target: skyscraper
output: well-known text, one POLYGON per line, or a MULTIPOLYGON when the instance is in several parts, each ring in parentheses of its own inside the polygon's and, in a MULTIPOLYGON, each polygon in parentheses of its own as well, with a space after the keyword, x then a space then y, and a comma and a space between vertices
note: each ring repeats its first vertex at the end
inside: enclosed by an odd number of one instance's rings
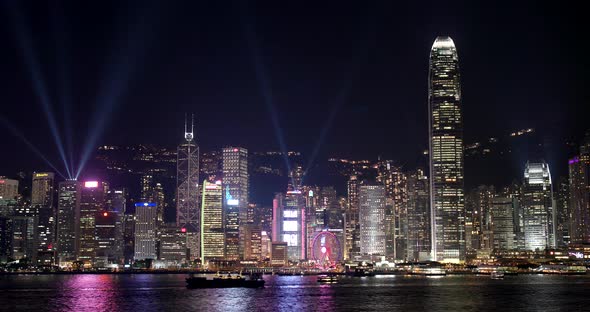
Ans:
POLYGON ((87 264, 93 264, 96 256, 96 250, 97 246, 96 237, 96 213, 107 210, 107 201, 108 185, 106 182, 92 181, 85 181, 83 186, 80 190, 80 197, 79 210, 76 217, 78 228, 76 240, 77 242, 76 246, 78 260, 85 262, 87 264))
MULTIPOLYGON (((238 226, 238 241, 237 256, 234 251, 235 246, 229 246, 226 255, 228 259, 238 259, 243 258, 244 244, 245 233, 241 230, 246 223, 247 217, 247 213, 249 190, 248 157, 248 150, 241 147, 226 147, 222 149, 222 160, 223 184, 226 191, 229 196, 226 200, 226 206, 228 215, 233 214, 233 210, 237 209, 238 214, 237 218, 238 226), (231 199, 231 204, 228 203, 231 199)), ((226 226, 226 234, 232 235, 232 229, 226 226)))
POLYGON ((65 265, 65 263, 75 260, 76 256, 76 239, 78 231, 78 224, 80 197, 80 191, 81 187, 80 183, 74 180, 68 180, 59 183, 58 192, 57 234, 57 251, 60 265, 65 265))
POLYGON ((292 261, 298 261, 306 258, 306 239, 307 239, 305 223, 305 200, 301 191, 288 191, 284 199, 284 205, 282 208, 282 215, 278 216, 281 218, 281 241, 288 243, 288 258, 292 261))
POLYGON ((347 184, 347 208, 345 212, 345 247, 344 258, 347 259, 360 252, 359 245, 359 199, 358 197, 359 193, 360 181, 357 174, 351 175, 347 184))
POLYGON ((176 222, 179 227, 184 228, 187 234, 187 247, 190 251, 190 258, 195 259, 200 257, 199 251, 200 249, 200 211, 198 199, 199 189, 199 148, 194 139, 194 121, 192 121, 190 133, 185 122, 185 129, 184 142, 178 146, 177 153, 177 179, 176 222))
POLYGON ((408 235, 407 240, 408 256, 408 260, 412 261, 419 260, 428 260, 431 252, 431 234, 429 186, 428 177, 425 176, 423 170, 418 169, 414 172, 409 172, 407 180, 408 204, 407 212, 408 216, 408 235))
POLYGON ((590 243, 590 200, 589 165, 588 160, 583 157, 575 157, 569 160, 569 193, 570 197, 569 202, 569 206, 571 213, 570 227, 571 243, 590 243))
POLYGON ((538 163, 527 162, 524 171, 524 183, 522 197, 522 203, 524 218, 524 225, 525 247, 528 250, 542 250, 546 248, 555 248, 555 230, 554 226, 555 222, 555 216, 553 198, 551 174, 547 163, 543 161, 538 163))
POLYGON ((492 235, 492 248, 497 251, 506 251, 516 249, 513 219, 514 201, 512 198, 501 196, 491 198, 490 215, 490 224, 492 235))
POLYGON ((429 131, 430 135, 429 148, 431 184, 430 189, 431 194, 432 250, 431 256, 434 260, 450 262, 463 262, 465 258, 465 219, 464 196, 463 125, 461 109, 461 98, 459 64, 458 55, 453 41, 449 36, 437 37, 431 49, 429 67, 429 131))
POLYGON ((18 188, 19 182, 18 180, 8 179, 1 176, 0 177, 0 199, 9 200, 15 200, 18 195, 18 188))
POLYGON ((214 183, 204 180, 203 187, 201 213, 202 226, 201 229, 201 250, 203 263, 213 260, 220 260, 224 259, 225 253, 225 238, 223 226, 223 190, 221 180, 214 183))
POLYGON ((134 204, 136 208, 135 215, 135 247, 134 260, 156 259, 156 236, 157 232, 156 228, 157 216, 157 208, 155 203, 142 202, 134 204))
POLYGON ((375 255, 384 256, 386 251, 386 226, 385 221, 386 203, 385 187, 382 185, 376 185, 364 184, 360 186, 359 193, 360 244, 360 253, 363 255, 375 255))
POLYGON ((53 264, 54 260, 55 229, 56 219, 56 211, 53 202, 54 196, 54 173, 50 172, 33 173, 31 199, 31 206, 37 210, 38 218, 38 256, 39 264, 44 264, 46 265, 53 264))

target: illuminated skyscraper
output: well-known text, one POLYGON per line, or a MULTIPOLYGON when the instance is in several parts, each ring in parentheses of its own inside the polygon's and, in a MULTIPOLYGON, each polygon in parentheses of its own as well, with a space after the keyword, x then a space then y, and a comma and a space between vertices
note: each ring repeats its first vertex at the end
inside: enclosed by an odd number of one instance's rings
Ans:
POLYGON ((358 196, 359 194, 360 180, 356 174, 351 175, 347 184, 347 208, 345 212, 345 247, 344 258, 347 259, 360 252, 359 245, 360 247, 359 236, 359 200, 358 196))
POLYGON ((513 214, 515 201, 511 198, 502 196, 498 196, 491 199, 491 204, 489 213, 490 217, 490 229, 492 234, 491 237, 491 248, 497 251, 504 251, 516 249, 513 219, 513 214))
POLYGON ((576 244, 583 243, 590 243, 590 129, 586 134, 585 138, 580 147, 580 155, 569 160, 569 208, 571 216, 570 225, 570 230, 571 242, 576 244))
POLYGON ((202 226, 201 229, 201 251, 204 264, 210 260, 220 260, 224 259, 225 253, 225 238, 223 226, 223 190, 221 180, 214 183, 204 180, 203 187, 201 213, 202 226))
POLYGON ((422 261, 430 259, 431 245, 430 198, 428 177, 425 176, 423 170, 418 169, 414 172, 409 172, 407 180, 408 206, 407 210, 408 218, 408 235, 407 239, 408 257, 409 262, 418 260, 422 261))
POLYGON ((536 163, 527 162, 524 173, 524 183, 522 197, 522 203, 524 218, 524 230, 525 248, 528 250, 542 250, 546 248, 555 248, 555 230, 554 226, 555 222, 555 217, 551 176, 548 164, 544 162, 536 163))
POLYGON ((0 177, 0 199, 9 200, 15 200, 18 195, 18 188, 19 182, 18 180, 8 179, 1 176, 0 177))
POLYGON ((58 192, 57 234, 57 248, 59 263, 62 264, 75 260, 76 254, 76 239, 78 231, 78 223, 80 199, 80 193, 81 187, 80 183, 74 180, 68 180, 59 183, 58 192))
POLYGON ((249 190, 248 157, 248 153, 247 149, 239 147, 225 147, 222 151, 222 159, 223 185, 226 192, 226 201, 225 205, 226 215, 226 229, 226 258, 232 260, 237 260, 243 257, 245 232, 244 234, 241 226, 247 224, 247 213, 249 190), (236 230, 238 235, 237 246, 232 245, 236 243, 234 235, 236 230), (237 220, 237 228, 233 225, 237 220), (235 215, 237 211, 237 219, 235 215))
POLYGON ((106 182, 90 181, 85 181, 80 190, 80 197, 79 210, 76 216, 78 232, 76 237, 77 255, 78 260, 82 261, 88 264, 93 264, 96 256, 97 241, 96 240, 96 213, 107 210, 107 201, 108 185, 106 182))
POLYGON ((305 199, 303 196, 301 191, 288 191, 283 201, 282 214, 278 217, 282 218, 281 226, 281 241, 288 243, 288 258, 292 261, 298 261, 306 258, 306 247, 307 239, 305 223, 305 199))
POLYGON ((38 218, 38 256, 39 264, 43 264, 48 265, 53 264, 54 260, 55 231, 56 217, 56 211, 53 203, 54 195, 54 173, 51 172, 33 173, 31 199, 31 206, 37 210, 38 218))
POLYGON ((155 203, 142 202, 134 204, 136 208, 135 215, 135 247, 134 260, 156 259, 156 237, 157 231, 156 227, 157 217, 157 208, 155 203))
POLYGON ((200 257, 199 251, 200 249, 200 211, 198 199, 199 189, 199 148, 194 139, 194 120, 189 131, 185 122, 185 142, 179 145, 177 151, 177 179, 176 222, 179 227, 184 228, 187 234, 187 247, 190 251, 190 258, 195 259, 200 257))
POLYGON ((430 134, 429 149, 431 184, 430 190, 431 194, 432 250, 431 256, 433 260, 450 262, 461 262, 465 260, 465 219, 464 196, 463 125, 461 109, 461 98, 459 64, 458 55, 453 40, 449 37, 437 37, 431 49, 429 67, 429 128, 430 134))
POLYGON ((386 251, 386 225, 385 221, 386 203, 385 187, 382 185, 361 184, 359 191, 359 205, 360 239, 360 253, 363 255, 375 255, 384 256, 386 251))

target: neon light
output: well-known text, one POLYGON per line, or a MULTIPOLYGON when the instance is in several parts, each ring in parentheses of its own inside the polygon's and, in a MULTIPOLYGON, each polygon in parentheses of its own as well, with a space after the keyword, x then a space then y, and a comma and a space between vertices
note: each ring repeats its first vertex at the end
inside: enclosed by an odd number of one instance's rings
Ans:
POLYGON ((237 199, 228 199, 227 201, 227 205, 231 206, 235 206, 239 205, 239 200, 237 199))
POLYGON ((207 184, 205 187, 205 189, 210 190, 218 189, 220 187, 216 184, 207 184))
POLYGON ((216 185, 221 185, 222 183, 222 181, 220 180, 218 180, 216 181, 215 182, 216 185))
POLYGON ((235 149, 234 147, 233 152, 238 152, 239 151, 236 147, 235 149))
POLYGON ((50 175, 47 173, 39 173, 35 174, 35 177, 47 177, 50 175))
POLYGON ((186 228, 181 228, 181 232, 184 233, 186 233, 186 228))
POLYGON ((287 194, 301 194, 301 191, 297 190, 293 190, 295 191, 288 191, 287 194))
POLYGON ((143 202, 138 202, 140 203, 135 203, 135 207, 155 207, 156 205, 155 203, 143 202))
POLYGON ((84 185, 87 188, 97 188, 98 186, 98 181, 86 181, 84 185))
POLYGON ((327 250, 325 246, 323 247, 321 247, 321 252, 325 254, 327 250))
POLYGON ((0 180, 0 184, 4 184, 5 182, 5 180, 0 180))
POLYGON ((105 211, 103 214, 104 217, 107 217, 108 215, 107 211, 106 213, 105 211))
POLYGON ((314 193, 311 189, 308 194, 309 197, 313 197, 314 195, 314 193))

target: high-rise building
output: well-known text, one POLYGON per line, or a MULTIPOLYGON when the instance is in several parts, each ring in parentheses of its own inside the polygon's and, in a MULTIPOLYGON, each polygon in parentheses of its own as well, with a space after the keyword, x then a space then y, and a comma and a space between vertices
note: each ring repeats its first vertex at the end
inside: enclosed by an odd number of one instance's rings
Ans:
POLYGON ((276 193, 273 200, 272 215, 272 219, 271 242, 278 242, 282 241, 283 210, 285 197, 283 193, 276 193))
POLYGON ((463 128, 459 65, 457 50, 453 41, 450 37, 436 37, 431 50, 429 66, 429 124, 430 140, 429 144, 430 172, 432 251, 432 260, 450 262, 463 262, 465 258, 465 222, 464 189, 463 128))
POLYGON ((569 208, 570 198, 570 189, 567 177, 561 177, 558 184, 555 201, 556 221, 555 230, 556 228, 556 248, 563 248, 567 247, 570 243, 570 212, 569 208))
POLYGON ((524 214, 524 228, 525 248, 528 250, 543 250, 546 248, 555 248, 555 213, 554 208, 551 176, 548 164, 545 161, 537 163, 527 162, 524 171, 524 181, 522 197, 522 203, 524 214))
POLYGON ((125 247, 126 240, 125 239, 125 229, 127 212, 127 202, 128 194, 127 189, 123 188, 119 188, 117 189, 113 189, 109 191, 109 198, 110 204, 108 208, 109 211, 115 214, 116 217, 115 222, 115 243, 113 249, 113 258, 115 258, 119 261, 124 261, 125 247))
POLYGON ((386 225, 385 221, 386 203, 385 187, 381 185, 362 184, 359 189, 359 212, 360 234, 360 253, 363 255, 377 255, 384 256, 386 251, 386 225))
MULTIPOLYGON (((244 257, 244 241, 245 233, 243 233, 243 225, 247 224, 247 211, 249 196, 248 150, 241 147, 226 147, 222 149, 222 160, 223 182, 224 187, 230 198, 226 198, 226 204, 228 210, 238 210, 238 244, 237 255, 234 254, 235 246, 229 246, 226 255, 228 259, 239 259, 244 257), (231 205, 227 203, 228 201, 232 201, 231 205)), ((226 227, 226 231, 231 230, 226 227)))
POLYGON ((181 230, 175 223, 170 224, 166 224, 160 228, 158 240, 159 244, 158 252, 159 251, 158 259, 166 263, 168 267, 181 265, 185 262, 187 257, 186 240, 186 233, 181 230))
POLYGON ((391 209, 388 209, 387 222, 391 222, 387 226, 390 230, 387 236, 388 244, 386 255, 394 259, 403 260, 407 258, 408 215, 407 214, 407 176, 402 171, 400 167, 394 165, 393 161, 389 160, 383 160, 378 163, 378 173, 377 180, 385 186, 386 193, 386 197, 391 199, 391 209))
POLYGON ((514 200, 511 198, 502 196, 498 196, 491 199, 490 212, 489 210, 490 220, 490 228, 492 235, 492 248, 497 251, 508 251, 516 248, 513 218, 514 200))
POLYGON ((495 187, 482 185, 468 192, 465 200, 466 214, 466 223, 470 225, 466 230, 466 242, 468 250, 480 250, 491 251, 493 247, 492 238, 491 213, 490 215, 492 199, 495 195, 495 187))
POLYGON ((214 183, 204 180, 203 187, 201 213, 201 219, 202 223, 201 232, 201 251, 203 263, 206 263, 210 260, 223 260, 225 256, 225 237, 223 225, 223 189, 221 180, 214 183))
POLYGON ((178 146, 177 153, 177 187, 176 210, 176 223, 180 228, 184 228, 187 234, 187 247, 190 253, 190 257, 192 260, 200 258, 199 249, 200 251, 200 211, 198 198, 199 190, 199 148, 194 139, 194 121, 192 122, 190 133, 185 122, 185 129, 184 142, 178 146))
POLYGON ((360 180, 356 174, 350 175, 347 185, 347 209, 345 212, 345 243, 344 258, 347 259, 352 258, 353 255, 358 255, 360 252, 359 220, 359 194, 360 180))
POLYGON ((244 229, 245 237, 244 260, 254 261, 258 261, 262 260, 262 234, 261 227, 257 225, 251 224, 247 224, 244 229))
POLYGON ((13 249, 12 245, 13 225, 13 221, 9 216, 0 215, 0 264, 6 264, 12 257, 12 253, 13 249))
POLYGON ((280 224, 280 241, 288 243, 288 259, 291 261, 298 261, 306 258, 307 252, 306 253, 307 232, 305 226, 305 200, 301 192, 302 191, 288 191, 284 198, 281 214, 278 216, 280 224))
POLYGON ((0 176, 0 199, 9 200, 13 200, 17 198, 18 196, 18 188, 19 182, 18 180, 8 179, 4 177, 0 176))
POLYGON ((430 201, 429 184, 428 177, 424 175, 424 171, 419 169, 414 172, 410 172, 407 176, 407 182, 408 204, 407 212, 408 216, 408 235, 407 240, 408 256, 408 260, 413 261, 422 261, 430 259, 431 245, 430 201))
POLYGON ((135 204, 135 241, 134 250, 135 248, 134 257, 135 261, 149 259, 156 259, 156 238, 157 230, 156 226, 157 218, 157 208, 155 203, 141 202, 135 204))
POLYGON ((54 173, 50 172, 43 172, 39 173, 33 173, 31 199, 31 206, 37 210, 38 216, 38 254, 38 263, 44 265, 50 265, 54 263, 55 257, 54 251, 55 245, 56 213, 54 205, 54 173))
POLYGON ((95 245, 96 243, 94 266, 99 267, 106 267, 110 264, 119 264, 120 257, 117 225, 119 218, 116 212, 104 210, 96 213, 95 218, 95 245))
POLYGON ((96 251, 97 245, 95 233, 96 227, 96 213, 107 210, 107 201, 108 185, 106 182, 92 181, 85 181, 83 185, 80 189, 80 194, 79 211, 77 211, 76 220, 78 227, 77 238, 76 236, 77 256, 78 260, 82 261, 86 264, 93 264, 96 256, 96 251))
POLYGON ((58 202, 57 225, 57 251, 60 265, 64 265, 69 262, 76 260, 76 237, 78 236, 79 226, 79 219, 81 184, 75 180, 65 180, 67 181, 60 182, 58 188, 58 202))
POLYGON ((570 230, 571 242, 576 244, 585 243, 590 243, 590 163, 587 155, 572 158, 569 161, 569 207, 571 216, 570 225, 570 230))

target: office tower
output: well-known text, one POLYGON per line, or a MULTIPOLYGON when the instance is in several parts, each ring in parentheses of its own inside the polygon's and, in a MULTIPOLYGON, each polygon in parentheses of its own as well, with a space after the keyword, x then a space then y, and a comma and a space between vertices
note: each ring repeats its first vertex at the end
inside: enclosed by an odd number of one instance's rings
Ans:
POLYGON ((570 242, 570 212, 569 208, 570 196, 570 189, 567 177, 561 177, 558 184, 557 190, 555 195, 556 224, 555 226, 556 230, 556 248, 564 248, 568 246, 570 242))
POLYGON ((18 188, 19 182, 18 180, 8 179, 4 177, 0 176, 0 199, 9 200, 15 200, 18 196, 18 188))
POLYGON ((158 226, 162 225, 164 222, 164 212, 167 205, 166 204, 164 191, 163 187, 161 183, 156 183, 154 187, 154 201, 156 204, 158 209, 157 214, 157 220, 158 226))
POLYGON ((278 216, 280 224, 280 241, 286 242, 288 245, 288 259, 291 261, 298 261, 306 258, 307 253, 306 250, 306 243, 307 236, 305 224, 305 200, 300 191, 288 191, 284 199, 282 209, 282 213, 278 216))
POLYGON ((262 261, 262 231, 260 226, 252 224, 246 224, 244 229, 245 237, 244 260, 253 261, 262 261))
POLYGON ((363 255, 379 255, 384 256, 386 249, 386 229, 385 218, 386 202, 385 187, 382 185, 372 185, 363 183, 359 189, 359 211, 360 233, 360 253, 363 255))
MULTIPOLYGON (((247 210, 249 191, 248 156, 247 149, 239 147, 226 147, 222 149, 222 160, 223 184, 226 191, 229 195, 226 199, 227 209, 227 217, 231 215, 232 220, 225 219, 229 222, 233 222, 237 221, 238 227, 234 230, 234 226, 226 227, 226 234, 230 235, 236 235, 231 231, 238 230, 237 251, 235 246, 227 246, 226 255, 227 258, 236 260, 243 258, 244 244, 244 234, 242 225, 247 224, 247 210), (235 209, 238 213, 237 220, 234 220, 235 209), (227 204, 231 200, 233 204, 227 204)), ((227 243, 235 244, 233 236, 227 243)))
POLYGON ((155 203, 141 202, 135 204, 135 232, 134 257, 135 261, 149 259, 156 259, 156 237, 157 231, 156 227, 157 215, 157 208, 155 203))
POLYGON ((471 227, 466 229, 466 238, 469 237, 470 239, 466 241, 467 249, 470 250, 482 250, 491 251, 492 247, 492 241, 491 218, 490 211, 492 199, 495 195, 495 190, 493 186, 488 186, 482 185, 472 190, 467 195, 465 200, 466 214, 466 222, 471 227))
POLYGON ((192 121, 190 133, 185 122, 185 129, 184 142, 178 146, 177 153, 177 187, 176 210, 176 223, 180 228, 184 228, 187 234, 187 247, 190 252, 190 256, 191 260, 199 258, 200 242, 199 236, 200 234, 200 213, 198 197, 199 191, 199 148, 194 139, 194 121, 192 121))
POLYGON ((492 235, 492 248, 496 251, 508 251, 516 248, 513 218, 513 206, 514 202, 511 198, 502 196, 491 198, 490 212, 489 210, 490 222, 490 228, 492 235))
POLYGON ((5 264, 9 261, 12 256, 13 246, 12 248, 13 223, 12 219, 8 216, 0 215, 0 264, 5 264))
MULTIPOLYGON (((129 264, 133 262, 135 250, 135 212, 126 211, 126 212, 123 216, 123 255, 125 264, 129 264)), ((185 243, 186 246, 186 240, 185 243)))
POLYGON ((300 165, 294 165, 292 169, 290 170, 289 175, 288 187, 288 191, 297 190, 301 190, 301 189, 303 185, 303 180, 305 173, 302 166, 300 165))
POLYGON ((141 200, 146 201, 154 201, 154 187, 153 174, 152 172, 148 170, 148 172, 141 175, 140 181, 141 191, 141 200))
POLYGON ((268 232, 263 230, 262 232, 261 230, 261 256, 262 260, 265 260, 270 259, 271 240, 268 234, 268 232))
POLYGON ((206 263, 210 260, 222 260, 225 256, 225 238, 223 224, 223 189, 221 180, 214 183, 204 180, 203 187, 201 213, 201 219, 202 223, 201 232, 201 251, 203 263, 206 263))
POLYGON ((286 242, 272 242, 271 249, 271 266, 285 266, 287 265, 289 260, 288 257, 288 243, 286 242))
POLYGON ((463 262, 465 258, 465 226, 463 152, 463 125, 461 109, 461 100, 460 79, 458 55, 453 40, 449 37, 437 37, 431 49, 429 67, 429 121, 430 143, 429 141, 431 209, 432 253, 433 260, 449 262, 463 262))
POLYGON ((356 174, 352 174, 347 183, 347 209, 345 213, 345 220, 346 224, 345 233, 345 246, 344 259, 350 259, 354 255, 360 254, 359 217, 359 203, 358 199, 360 183, 360 180, 356 174))
POLYGON ((393 223, 386 226, 392 230, 389 232, 387 238, 389 245, 386 255, 391 258, 401 260, 406 259, 407 255, 407 237, 408 233, 407 200, 407 177, 402 171, 400 167, 395 166, 391 160, 383 160, 379 162, 377 167, 378 171, 377 181, 381 183, 385 186, 386 193, 386 197, 391 199, 392 208, 387 210, 387 222, 393 223))
POLYGON ((525 246, 526 250, 543 250, 546 248, 555 248, 555 231, 554 227, 555 221, 551 175, 548 164, 544 161, 537 163, 527 162, 524 171, 524 181, 522 197, 522 203, 524 214, 524 224, 525 246))
POLYGON ((407 239, 408 257, 408 261, 422 261, 430 259, 431 246, 430 198, 428 177, 424 175, 423 170, 419 169, 415 171, 408 173, 407 183, 408 201, 408 206, 407 210, 408 218, 408 235, 407 239))
POLYGON ((119 218, 117 213, 112 211, 102 210, 104 211, 98 211, 95 215, 95 243, 96 245, 94 265, 96 267, 106 267, 110 264, 119 264, 119 249, 118 238, 119 240, 117 225, 119 218))
POLYGON ((50 172, 44 172, 40 173, 33 173, 31 197, 31 206, 37 210, 38 218, 38 264, 43 265, 50 265, 54 263, 55 228, 56 222, 56 211, 54 205, 54 173, 50 172))
POLYGON ((11 217, 12 223, 12 258, 16 260, 27 259, 32 263, 36 263, 37 259, 38 236, 37 231, 37 227, 38 221, 36 216, 20 214, 17 214, 11 217))
POLYGON ((76 217, 78 228, 76 243, 77 256, 78 260, 82 261, 86 264, 93 264, 95 259, 97 246, 95 238, 96 213, 107 210, 107 201, 108 185, 106 182, 92 181, 85 181, 80 190, 80 195, 79 210, 76 217))
POLYGON ((571 215, 570 226, 570 230, 571 242, 576 244, 585 243, 590 243, 590 184, 589 177, 590 171, 587 156, 578 156, 569 160, 569 206, 571 215))
POLYGON ((164 224, 160 229, 158 233, 158 240, 159 244, 158 253, 158 259, 164 262, 167 267, 177 267, 185 263, 187 259, 186 238, 186 234, 174 223, 170 224, 164 224))
POLYGON ((271 242, 278 242, 282 241, 283 210, 285 197, 283 193, 276 193, 273 202, 272 215, 272 219, 271 242))
POLYGON ((200 172, 203 178, 211 181, 215 181, 220 179, 222 175, 222 154, 218 151, 211 151, 213 152, 202 153, 200 160, 200 172))
POLYGON ((525 244, 524 227, 524 212, 522 204, 522 193, 523 187, 522 183, 514 181, 506 189, 504 193, 508 197, 512 199, 513 203, 513 218, 515 238, 515 248, 518 250, 526 250, 525 244))
POLYGON ((76 239, 78 235, 79 227, 79 219, 81 184, 75 180, 65 180, 67 181, 60 182, 58 188, 58 202, 57 225, 57 251, 60 266, 64 266, 67 263, 76 260, 76 239))
POLYGON ((126 203, 127 203, 128 194, 127 189, 123 188, 116 189, 109 190, 109 200, 110 204, 108 210, 116 214, 115 227, 115 234, 114 257, 120 262, 124 262, 125 238, 125 219, 128 212, 126 203))
POLYGON ((343 223, 342 216, 343 212, 340 207, 337 196, 336 190, 332 186, 328 187, 324 187, 321 189, 318 209, 316 209, 316 221, 318 225, 322 225, 324 229, 342 229, 343 223))

